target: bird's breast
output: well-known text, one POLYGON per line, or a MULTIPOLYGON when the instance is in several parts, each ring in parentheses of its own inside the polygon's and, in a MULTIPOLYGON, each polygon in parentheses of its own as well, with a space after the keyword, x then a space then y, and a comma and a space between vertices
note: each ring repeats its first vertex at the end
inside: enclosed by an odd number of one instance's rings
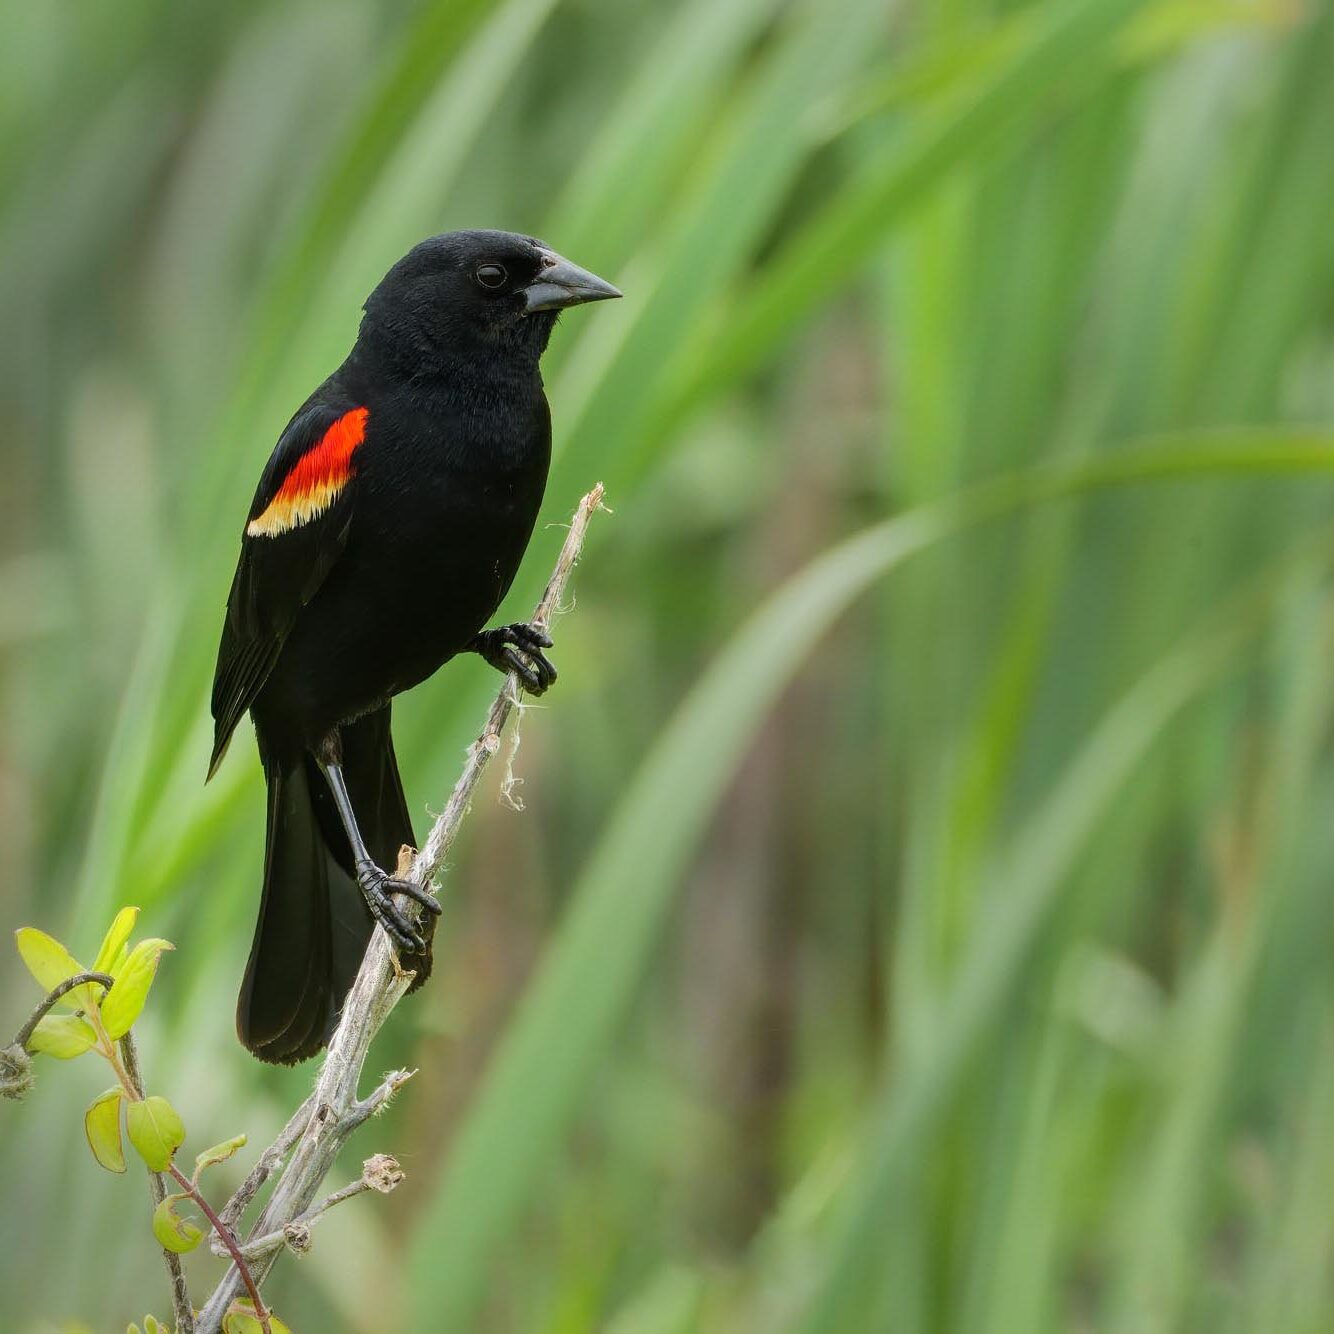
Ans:
POLYGON ((374 583, 395 585, 403 600, 434 607, 438 621, 429 653, 453 654, 489 620, 512 583, 540 510, 549 459, 549 434, 493 421, 477 422, 446 415, 381 442, 369 439, 362 467, 347 554, 352 563, 375 569, 374 583))

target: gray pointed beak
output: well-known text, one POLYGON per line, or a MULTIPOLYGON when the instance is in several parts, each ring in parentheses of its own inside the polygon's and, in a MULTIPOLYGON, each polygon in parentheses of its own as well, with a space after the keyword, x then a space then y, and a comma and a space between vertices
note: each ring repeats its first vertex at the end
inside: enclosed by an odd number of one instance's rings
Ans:
POLYGON ((609 283, 552 252, 544 252, 542 268, 533 281, 524 289, 525 313, 560 309, 584 303, 622 297, 622 293, 609 283))

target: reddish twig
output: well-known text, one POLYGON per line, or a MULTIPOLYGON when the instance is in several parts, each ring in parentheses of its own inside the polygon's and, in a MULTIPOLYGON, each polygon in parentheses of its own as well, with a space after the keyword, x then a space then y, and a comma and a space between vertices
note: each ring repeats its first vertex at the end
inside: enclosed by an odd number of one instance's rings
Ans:
POLYGON ((265 1334, 271 1334, 269 1314, 261 1299, 260 1293, 238 1242, 232 1230, 226 1226, 208 1203, 194 1182, 185 1176, 173 1161, 169 1164, 168 1171, 205 1216, 229 1252, 254 1306, 256 1315, 265 1334))

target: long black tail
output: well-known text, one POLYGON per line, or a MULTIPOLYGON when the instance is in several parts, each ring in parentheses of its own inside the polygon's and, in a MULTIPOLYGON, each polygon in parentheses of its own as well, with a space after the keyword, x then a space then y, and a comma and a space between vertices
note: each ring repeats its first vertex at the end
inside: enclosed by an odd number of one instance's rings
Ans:
MULTIPOLYGON (((260 735, 260 748, 269 790, 263 894, 253 943, 238 1003, 237 1028, 242 1043, 263 1061, 291 1064, 317 1053, 327 1042, 368 943, 374 923, 355 878, 350 849, 324 777, 310 754, 274 755, 260 735)), ((390 729, 389 705, 340 728, 344 774, 363 837, 376 863, 393 872, 401 845, 415 842, 394 754, 390 729)), ((414 988, 430 974, 430 934, 424 956, 402 956, 402 965, 417 972, 414 988)))

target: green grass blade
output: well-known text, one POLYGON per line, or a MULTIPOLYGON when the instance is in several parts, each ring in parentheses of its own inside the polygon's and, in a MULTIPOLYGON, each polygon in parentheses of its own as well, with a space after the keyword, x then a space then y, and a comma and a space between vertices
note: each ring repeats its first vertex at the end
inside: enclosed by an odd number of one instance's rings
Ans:
POLYGON ((860 1329, 857 1304, 875 1284, 880 1262, 880 1220, 908 1172, 994 1018, 1023 977, 1024 965, 1058 904, 1060 891, 1090 835, 1169 722, 1222 672, 1239 664, 1241 647, 1261 626, 1278 592, 1289 583, 1294 569, 1311 561, 1310 543, 1300 543, 1296 560, 1289 554, 1231 601, 1224 616, 1215 616, 1134 687, 1099 725, 1053 788, 1050 797, 1020 836, 989 887, 987 925, 975 932, 928 1057, 902 1073, 882 1095, 859 1174, 832 1239, 827 1266, 797 1327, 804 1334, 829 1334, 860 1329))
POLYGON ((737 313, 691 369, 668 421, 766 360, 813 310, 838 293, 881 244, 894 221, 959 164, 986 154, 1007 130, 1049 99, 1052 88, 1087 66, 1101 66, 1103 43, 1140 9, 1145 0, 1084 0, 1044 9, 1040 23, 1021 49, 987 81, 903 143, 893 141, 881 158, 863 171, 780 252, 742 299, 737 313))

